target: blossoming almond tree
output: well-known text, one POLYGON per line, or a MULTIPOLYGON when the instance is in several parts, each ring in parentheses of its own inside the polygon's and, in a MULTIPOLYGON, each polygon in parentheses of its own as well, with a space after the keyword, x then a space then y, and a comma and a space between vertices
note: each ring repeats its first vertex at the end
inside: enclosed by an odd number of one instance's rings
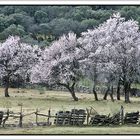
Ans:
POLYGON ((74 100, 74 101, 78 101, 78 99, 75 94, 75 86, 81 75, 81 71, 79 65, 79 55, 77 55, 78 49, 78 45, 77 41, 76 34, 72 33, 67 34, 69 35, 64 35, 58 39, 59 40, 53 42, 50 46, 50 47, 45 50, 39 63, 32 69, 31 80, 34 83, 45 83, 51 85, 56 85, 63 86, 68 89, 68 90, 71 94, 74 100))
MULTIPOLYGON (((82 36, 79 40, 79 44, 80 43, 82 47, 82 51, 86 52, 85 53, 85 58, 80 62, 85 62, 81 65, 84 65, 84 70, 87 71, 86 74, 93 82, 93 91, 95 98, 95 100, 98 100, 96 89, 97 81, 99 76, 104 73, 104 74, 108 80, 109 82, 109 75, 115 75, 115 71, 114 66, 116 64, 113 64, 111 59, 110 59, 113 54, 114 53, 112 49, 109 48, 110 41, 109 38, 111 36, 107 35, 109 27, 112 31, 112 25, 108 25, 109 21, 107 20, 108 21, 102 24, 97 28, 90 30, 87 31, 82 33, 82 36), (112 66, 114 70, 112 72, 112 66)), ((113 97, 111 93, 110 95, 112 100, 113 100, 113 97)), ((113 20, 112 22, 114 22, 113 20)), ((102 76, 103 78, 103 75, 102 76)))
POLYGON ((6 41, 0 44, 0 77, 3 82, 4 82, 5 88, 5 97, 9 97, 8 88, 9 88, 10 80, 18 75, 20 75, 20 77, 22 77, 28 74, 30 69, 33 65, 37 59, 37 54, 35 52, 36 48, 34 48, 29 45, 22 43, 21 44, 20 38, 16 36, 17 37, 10 36, 6 41))
POLYGON ((116 32, 114 46, 115 44, 115 50, 118 55, 117 54, 116 60, 115 62, 119 65, 121 73, 121 77, 124 87, 125 98, 125 102, 130 102, 129 97, 129 95, 130 87, 132 83, 136 78, 138 67, 137 63, 140 56, 138 55, 139 51, 140 43, 140 39, 139 26, 137 22, 133 20, 129 20, 119 25, 116 32))
POLYGON ((118 13, 111 18, 104 24, 102 25, 102 29, 107 29, 106 34, 106 38, 108 46, 108 50, 112 53, 109 53, 110 59, 109 57, 109 61, 116 65, 117 69, 117 74, 118 79, 122 81, 124 88, 125 102, 130 102, 129 95, 130 87, 133 81, 134 82, 135 80, 137 75, 138 67, 139 51, 140 43, 140 36, 138 22, 131 20, 125 21, 125 19, 120 17, 120 16, 118 13))
MULTIPOLYGON (((116 81, 122 80, 124 88, 125 96, 125 102, 129 102, 129 92, 130 84, 134 81, 137 74, 138 66, 139 52, 140 41, 139 30, 138 24, 137 22, 133 20, 125 21, 125 19, 120 17, 120 14, 114 14, 112 17, 102 24, 97 28, 92 30, 88 30, 88 32, 82 33, 81 43, 86 51, 85 50, 86 57, 85 58, 90 66, 94 69, 90 72, 94 74, 94 82, 95 84, 95 79, 97 76, 97 72, 105 73, 107 79, 112 79, 112 75, 116 81), (89 52, 88 54, 87 56, 87 52, 89 52)), ((87 64, 84 66, 88 66, 87 64)))
POLYGON ((94 94, 95 100, 98 100, 98 98, 96 90, 97 80, 99 72, 97 69, 98 65, 98 61, 100 61, 100 54, 98 53, 100 45, 100 40, 99 42, 100 37, 99 36, 101 35, 99 31, 96 29, 92 29, 94 30, 88 30, 87 32, 83 32, 81 35, 81 36, 78 40, 81 47, 80 53, 83 55, 83 59, 80 60, 81 65, 83 69, 82 70, 85 76, 88 76, 89 79, 93 81, 93 88, 92 90, 94 94))

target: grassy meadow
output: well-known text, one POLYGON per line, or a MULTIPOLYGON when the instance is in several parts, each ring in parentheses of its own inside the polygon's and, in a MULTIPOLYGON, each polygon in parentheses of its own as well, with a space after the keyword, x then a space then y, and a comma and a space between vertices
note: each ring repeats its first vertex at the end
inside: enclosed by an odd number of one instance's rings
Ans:
MULTIPOLYGON (((113 114, 118 111, 120 110, 120 106, 122 105, 124 106, 124 110, 125 112, 129 112, 140 111, 140 98, 136 97, 131 98, 131 102, 130 104, 126 104, 125 105, 124 100, 123 96, 121 101, 119 101, 111 102, 109 96, 107 101, 102 100, 102 96, 98 96, 100 97, 100 101, 94 101, 94 97, 93 94, 85 94, 77 93, 78 98, 79 96, 79 100, 78 102, 74 102, 71 97, 70 93, 66 92, 56 91, 45 91, 44 94, 40 94, 40 90, 26 89, 20 89, 18 93, 18 89, 10 89, 9 92, 11 97, 7 98, 4 97, 3 90, 5 89, 0 88, 0 110, 5 110, 5 112, 8 107, 9 108, 11 112, 17 113, 20 112, 20 105, 22 102, 23 106, 23 114, 31 113, 32 112, 36 111, 37 107, 40 111, 40 113, 45 113, 46 115, 49 108, 51 109, 51 115, 55 115, 56 112, 62 110, 67 111, 65 110, 70 110, 74 108, 80 109, 80 108, 84 109, 89 108, 92 106, 99 114, 113 114)), ((130 126, 105 127, 86 127, 60 127, 54 125, 50 126, 38 127, 34 126, 31 128, 25 128, 27 127, 20 128, 12 127, 0 128, 0 134, 140 134, 140 125, 130 126)), ((28 116, 23 119, 23 124, 30 123, 35 123, 35 115, 33 114, 29 116, 28 116)), ((10 118, 9 119, 6 124, 11 123, 18 124, 19 120, 10 118)), ((40 120, 38 121, 47 121, 47 118, 43 117, 42 117, 38 119, 40 120)), ((52 125, 53 123, 53 119, 51 119, 52 125)))

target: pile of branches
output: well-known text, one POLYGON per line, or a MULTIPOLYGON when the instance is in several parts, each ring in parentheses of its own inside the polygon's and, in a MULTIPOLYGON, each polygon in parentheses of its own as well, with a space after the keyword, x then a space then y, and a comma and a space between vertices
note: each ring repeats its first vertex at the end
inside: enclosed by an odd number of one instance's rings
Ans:
POLYGON ((119 112, 117 113, 112 116, 109 115, 111 114, 107 115, 96 115, 93 117, 91 117, 90 124, 91 125, 105 126, 108 125, 108 126, 111 125, 119 125, 121 121, 120 118, 120 113, 119 112))

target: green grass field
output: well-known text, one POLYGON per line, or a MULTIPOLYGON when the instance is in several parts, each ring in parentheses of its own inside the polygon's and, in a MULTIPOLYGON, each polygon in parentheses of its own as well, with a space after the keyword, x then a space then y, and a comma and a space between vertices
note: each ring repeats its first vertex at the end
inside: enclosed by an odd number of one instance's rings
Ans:
MULTIPOLYGON (((23 112, 24 114, 28 113, 33 112, 38 108, 39 109, 41 113, 43 113, 47 114, 48 109, 50 108, 51 110, 51 114, 54 115, 57 111, 64 110, 70 110, 74 108, 83 109, 90 108, 91 106, 100 114, 112 114, 120 110, 120 106, 123 105, 124 107, 125 112, 127 112, 140 111, 140 98, 131 98, 131 104, 125 104, 124 102, 124 98, 120 101, 111 102, 110 98, 106 101, 102 101, 102 96, 98 96, 100 97, 100 101, 94 101, 94 96, 91 94, 85 94, 77 93, 78 98, 79 96, 79 100, 78 102, 74 102, 71 97, 71 95, 67 92, 49 91, 45 91, 45 93, 44 94, 40 94, 38 90, 20 89, 20 90, 19 94, 17 89, 9 89, 11 97, 9 98, 5 98, 3 93, 3 89, 1 87, 0 92, 0 110, 5 110, 5 112, 8 107, 11 111, 15 112, 19 112, 20 108, 19 104, 23 103, 23 112)), ((130 126, 107 127, 60 127, 52 125, 52 126, 41 127, 37 127, 35 126, 31 128, 11 128, 13 127, 0 128, 0 134, 140 134, 140 125, 130 126)), ((34 114, 26 117, 23 119, 23 123, 35 122, 35 116, 34 114)), ((14 119, 10 118, 7 122, 7 124, 9 123, 13 123, 18 124, 18 119, 14 119)), ((39 121, 44 121, 48 119, 43 117, 39 121)), ((53 118, 51 121, 53 122, 53 118)))

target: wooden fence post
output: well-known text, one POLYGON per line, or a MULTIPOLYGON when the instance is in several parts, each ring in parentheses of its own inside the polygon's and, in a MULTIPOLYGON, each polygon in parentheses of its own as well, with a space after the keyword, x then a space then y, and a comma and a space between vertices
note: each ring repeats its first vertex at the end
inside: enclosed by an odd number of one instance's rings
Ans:
POLYGON ((90 109, 86 108, 87 114, 87 125, 89 125, 89 119, 90 115, 89 110, 90 109))
POLYGON ((59 114, 58 113, 60 112, 57 112, 56 119, 56 125, 58 125, 58 118, 59 114))
POLYGON ((124 122, 124 108, 125 107, 121 106, 120 114, 121 124, 121 126, 124 122))
POLYGON ((19 119, 19 127, 22 127, 23 116, 22 111, 22 103, 21 105, 21 109, 19 119))
POLYGON ((36 109, 36 114, 35 112, 36 116, 36 124, 38 127, 38 109, 36 109))
POLYGON ((49 125, 50 123, 51 110, 49 108, 48 113, 48 118, 47 121, 49 125))

